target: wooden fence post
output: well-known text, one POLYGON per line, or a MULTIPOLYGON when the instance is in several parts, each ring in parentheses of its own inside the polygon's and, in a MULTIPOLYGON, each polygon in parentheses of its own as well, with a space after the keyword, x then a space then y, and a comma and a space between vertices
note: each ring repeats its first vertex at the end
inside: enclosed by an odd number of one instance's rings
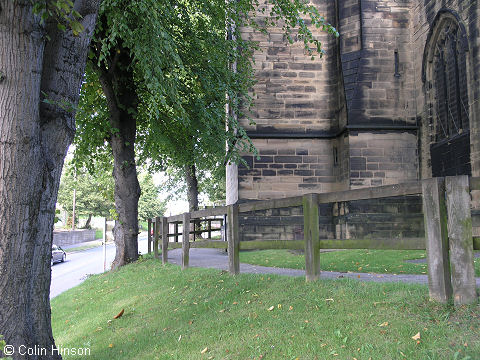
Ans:
POLYGON ((150 218, 148 220, 148 226, 147 231, 148 231, 147 235, 147 239, 148 253, 149 255, 151 252, 152 235, 151 237, 152 222, 150 218))
POLYGON ((159 238, 160 226, 159 227, 160 222, 160 218, 156 216, 153 229, 154 231, 154 258, 157 259, 159 258, 158 249, 159 242, 159 238))
POLYGON ((318 199, 318 194, 308 194, 303 196, 303 206, 304 228, 305 255, 306 275, 306 281, 314 281, 318 279, 320 275, 320 255, 319 222, 318 199))
POLYGON ((445 202, 445 178, 430 178, 422 181, 422 191, 425 235, 428 271, 428 283, 430 299, 443 303, 448 302, 452 295, 452 290, 448 246, 447 219, 447 212, 445 202))
POLYGON ((178 236, 179 226, 177 222, 174 224, 175 238, 175 242, 178 243, 178 238, 179 238, 178 236))
POLYGON ((168 235, 169 229, 169 225, 167 217, 162 217, 161 227, 162 235, 162 263, 165 264, 168 262, 168 246, 169 240, 168 235))
POLYGON ((188 268, 189 266, 189 250, 190 246, 189 242, 190 228, 190 213, 184 213, 183 216, 183 221, 182 242, 182 270, 188 268))
POLYGON ((239 251, 239 211, 238 204, 234 204, 227 207, 227 234, 228 248, 229 268, 229 272, 234 275, 238 274, 240 272, 239 251))
POLYGON ((470 205, 469 177, 463 174, 462 176, 446 177, 447 210, 448 214, 448 229, 452 278, 454 304, 459 305, 470 304, 476 301, 476 288, 474 266, 474 260, 472 230, 472 223, 470 205))

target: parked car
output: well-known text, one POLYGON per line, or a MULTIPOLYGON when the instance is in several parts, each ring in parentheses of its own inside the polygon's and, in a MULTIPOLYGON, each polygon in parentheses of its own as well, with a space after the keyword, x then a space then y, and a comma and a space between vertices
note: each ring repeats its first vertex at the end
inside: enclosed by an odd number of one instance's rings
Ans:
POLYGON ((66 259, 66 254, 64 250, 58 246, 56 245, 52 245, 52 250, 51 265, 52 265, 57 262, 64 262, 66 259))

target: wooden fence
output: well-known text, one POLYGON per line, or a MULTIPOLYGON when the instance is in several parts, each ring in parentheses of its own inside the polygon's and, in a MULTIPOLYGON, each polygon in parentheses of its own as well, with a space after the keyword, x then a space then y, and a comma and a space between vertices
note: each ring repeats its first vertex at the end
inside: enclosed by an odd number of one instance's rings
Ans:
POLYGON ((162 263, 168 262, 168 248, 182 248, 182 269, 189 267, 189 248, 216 248, 228 250, 229 271, 232 275, 240 272, 239 251, 246 249, 303 249, 305 254, 306 281, 317 280, 320 274, 320 249, 368 249, 427 250, 429 295, 433 300, 446 302, 453 297, 455 304, 473 303, 476 299, 474 264, 474 249, 480 250, 480 238, 472 238, 471 191, 480 190, 480 178, 470 178, 466 176, 455 177, 435 178, 399 184, 327 193, 323 193, 262 201, 254 201, 213 208, 167 217, 157 217, 148 221, 148 240, 150 253, 152 240, 151 227, 153 231, 153 250, 157 259, 160 238, 162 251, 162 263), (425 230, 425 237, 417 238, 405 238, 320 239, 319 204, 371 199, 377 199, 408 195, 422 195, 425 230), (261 210, 295 207, 303 206, 304 240, 273 240, 239 241, 239 213, 261 210), (210 239, 212 232, 219 231, 226 217, 226 241, 210 239), (208 239, 195 242, 195 234, 209 233, 208 239), (192 225, 199 222, 208 224, 202 229, 192 229, 192 225), (170 232, 170 224, 173 224, 174 232, 170 232), (211 228, 216 221, 220 226, 211 228), (177 241, 182 233, 182 243, 177 241), (179 232, 180 223, 183 231, 179 232))

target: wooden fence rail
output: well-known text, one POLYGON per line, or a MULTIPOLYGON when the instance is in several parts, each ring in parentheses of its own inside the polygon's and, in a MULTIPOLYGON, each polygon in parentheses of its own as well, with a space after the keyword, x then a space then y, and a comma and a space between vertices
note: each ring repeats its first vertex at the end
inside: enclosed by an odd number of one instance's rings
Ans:
MULTIPOLYGON (((174 216, 157 218, 148 221, 148 248, 150 253, 153 229, 153 252, 158 259, 159 238, 162 238, 162 263, 168 262, 168 248, 182 248, 182 270, 189 267, 189 248, 219 248, 228 250, 230 274, 238 274, 240 270, 239 251, 250 249, 303 249, 305 254, 305 272, 307 281, 314 281, 320 277, 320 249, 364 249, 427 250, 429 295, 433 299, 440 302, 447 302, 453 297, 455 304, 466 304, 476 301, 473 250, 480 250, 480 238, 472 238, 472 220, 470 192, 480 190, 480 178, 470 178, 466 175, 442 178, 434 178, 400 184, 316 194, 261 201, 255 201, 201 210, 174 216), (425 232, 425 238, 374 238, 352 239, 320 239, 319 204, 359 200, 376 199, 408 195, 422 195, 425 232), (304 232, 304 240, 270 240, 240 241, 239 230, 239 214, 247 212, 300 206, 303 208, 304 232), (227 241, 211 239, 212 232, 221 230, 226 234, 227 241), (190 242, 190 236, 207 232, 209 239, 190 242), (194 230, 191 223, 207 223, 207 229, 194 230), (211 228, 212 222, 220 222, 221 228, 211 228), (182 244, 178 243, 178 236, 182 234, 182 244), (170 233, 170 224, 174 225, 174 231, 170 233), (175 242, 169 242, 170 237, 175 238, 175 242), (223 226, 225 216, 227 227, 223 226), (179 233, 179 223, 183 229, 179 233)), ((480 225, 480 211, 477 218, 473 222, 480 225)))

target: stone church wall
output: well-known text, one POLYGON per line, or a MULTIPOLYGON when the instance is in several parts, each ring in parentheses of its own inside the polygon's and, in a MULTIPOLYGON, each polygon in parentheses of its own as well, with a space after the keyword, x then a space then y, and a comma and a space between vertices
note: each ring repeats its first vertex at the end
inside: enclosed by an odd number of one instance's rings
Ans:
POLYGON ((375 133, 357 132, 351 132, 349 137, 350 145, 350 182, 351 188, 356 188, 370 186, 390 185, 411 180, 416 180, 418 176, 417 147, 417 138, 415 132, 397 132, 393 133, 388 131, 380 132, 375 133))
MULTIPOLYGON (((355 0, 314 0, 318 10, 341 31, 339 40, 317 32, 326 50, 326 55, 313 61, 304 53, 303 44, 287 44, 280 28, 272 29, 267 36, 245 29, 245 37, 258 41, 262 51, 255 54, 257 83, 252 92, 255 102, 251 117, 256 125, 244 124, 259 152, 259 157, 244 154, 248 167, 240 166, 232 188, 236 188, 239 200, 280 198, 314 192, 326 192, 372 186, 385 185, 431 177, 430 147, 432 123, 432 99, 431 86, 424 78, 424 52, 438 14, 447 9, 465 26, 469 47, 467 66, 470 123, 471 161, 472 175, 480 177, 480 102, 479 13, 480 5, 474 0, 393 0, 386 1, 355 0)), ((332 204, 323 209, 323 236, 341 238, 371 236, 422 236, 421 200, 414 198, 332 204)), ((272 213, 270 223, 262 225, 261 219, 264 214, 247 214, 243 220, 244 238, 297 238, 303 233, 299 209, 291 210, 289 219, 284 208, 280 213, 272 213)))
POLYGON ((419 136, 421 145, 419 150, 420 166, 420 173, 422 178, 427 178, 432 175, 431 168, 429 147, 431 140, 429 136, 432 130, 432 106, 430 97, 431 85, 423 75, 425 66, 424 57, 425 48, 431 32, 439 13, 446 10, 454 16, 458 16, 458 20, 465 26, 468 40, 467 66, 468 76, 467 83, 462 85, 468 89, 470 121, 471 156, 472 176, 480 176, 480 151, 479 122, 480 106, 479 102, 480 90, 480 55, 479 50, 480 40, 479 36, 480 20, 478 15, 480 8, 479 1, 467 0, 434 1, 414 0, 412 4, 412 23, 411 27, 413 60, 417 93, 417 113, 419 125, 419 136))

